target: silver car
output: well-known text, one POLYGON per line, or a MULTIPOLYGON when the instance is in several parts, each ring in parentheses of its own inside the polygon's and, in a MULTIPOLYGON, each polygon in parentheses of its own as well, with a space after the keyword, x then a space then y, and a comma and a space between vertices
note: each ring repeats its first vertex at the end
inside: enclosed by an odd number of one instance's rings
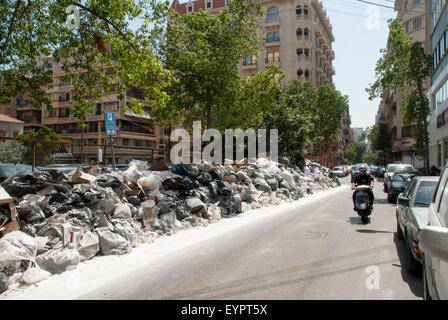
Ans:
POLYGON ((428 224, 428 208, 433 196, 439 177, 415 177, 409 184, 403 193, 398 196, 398 206, 396 207, 397 229, 397 237, 402 240, 406 240, 407 245, 406 268, 407 272, 416 273, 421 272, 422 260, 421 252, 418 246, 417 234, 422 228, 428 224))
POLYGON ((428 210, 428 225, 422 228, 417 236, 419 249, 423 252, 423 275, 424 299, 448 299, 448 182, 448 167, 446 167, 441 176, 439 182, 428 210))

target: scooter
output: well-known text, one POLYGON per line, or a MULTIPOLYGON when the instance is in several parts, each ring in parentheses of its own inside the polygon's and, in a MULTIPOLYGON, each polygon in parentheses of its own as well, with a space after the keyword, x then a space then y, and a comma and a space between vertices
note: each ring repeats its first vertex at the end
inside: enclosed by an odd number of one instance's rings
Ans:
POLYGON ((369 197, 369 189, 371 189, 371 187, 366 185, 361 185, 356 187, 355 186, 355 191, 359 191, 356 194, 355 201, 355 205, 356 211, 361 218, 362 221, 364 225, 368 224, 370 221, 371 209, 369 197))

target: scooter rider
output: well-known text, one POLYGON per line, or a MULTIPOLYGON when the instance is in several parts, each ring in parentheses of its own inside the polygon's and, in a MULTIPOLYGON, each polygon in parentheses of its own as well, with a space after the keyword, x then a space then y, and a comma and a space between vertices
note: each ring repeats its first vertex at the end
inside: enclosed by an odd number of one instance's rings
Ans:
MULTIPOLYGON (((367 174, 367 170, 364 166, 359 169, 359 173, 354 179, 352 185, 352 190, 355 190, 355 187, 359 185, 367 185, 373 188, 374 184, 374 178, 369 174, 367 174)), ((372 191, 370 188, 368 191, 370 204, 370 208, 373 209, 374 196, 372 191)), ((356 211, 355 201, 356 193, 359 191, 355 191, 353 194, 353 198, 354 210, 356 211)))

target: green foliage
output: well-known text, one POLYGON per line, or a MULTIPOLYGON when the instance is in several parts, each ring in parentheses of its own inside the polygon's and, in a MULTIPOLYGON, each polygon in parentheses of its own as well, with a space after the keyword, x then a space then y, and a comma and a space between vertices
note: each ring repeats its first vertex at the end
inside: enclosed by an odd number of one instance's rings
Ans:
POLYGON ((386 152, 386 150, 390 150, 392 147, 392 136, 390 132, 387 124, 383 123, 379 123, 379 124, 372 127, 368 129, 368 138, 371 142, 372 148, 374 150, 380 150, 384 152, 386 152))
POLYGON ((432 67, 432 56, 425 54, 422 44, 418 42, 414 42, 405 34, 402 24, 397 20, 389 21, 389 48, 381 50, 382 56, 378 61, 375 70, 376 80, 367 90, 371 99, 382 96, 386 92, 390 90, 399 92, 403 98, 403 102, 401 106, 401 111, 404 125, 416 124, 416 143, 413 147, 416 154, 425 156, 425 164, 426 170, 429 170, 429 142, 427 118, 429 114, 429 105, 428 100, 425 95, 425 80, 430 75, 432 67))
MULTIPOLYGON (((161 60, 156 56, 154 39, 158 39, 166 19, 169 3, 152 0, 121 0, 107 1, 89 0, 85 1, 55 0, 11 1, 3 1, 0 10, 0 34, 5 35, 0 38, 0 71, 3 77, 0 89, 0 103, 7 103, 11 97, 27 93, 30 104, 35 108, 40 108, 44 103, 48 110, 52 108, 51 100, 44 90, 52 87, 52 61, 56 62, 71 78, 74 89, 71 112, 81 121, 85 120, 86 113, 93 110, 94 102, 102 97, 101 87, 105 87, 106 92, 113 88, 122 99, 126 90, 133 88, 142 89, 148 102, 157 107, 165 105, 168 101, 166 89, 171 79, 171 74, 164 68, 161 60), (79 10, 79 28, 69 29, 66 23, 69 14, 65 11, 70 5, 79 10), (141 25, 137 30, 132 30, 130 24, 137 21, 141 25), (112 69, 112 73, 106 73, 106 69, 112 69)), ((141 112, 141 104, 133 104, 134 111, 141 112)))
POLYGON ((267 129, 278 129, 279 139, 279 153, 291 157, 295 157, 296 155, 303 154, 305 150, 311 146, 312 140, 312 135, 315 129, 315 124, 317 100, 316 88, 309 82, 304 83, 300 80, 296 79, 291 81, 285 86, 281 90, 278 101, 273 107, 270 112, 266 114, 265 123, 267 129))
POLYGON ((167 68, 173 71, 175 81, 170 85, 171 103, 166 107, 153 107, 154 114, 159 122, 168 122, 172 124, 182 121, 188 126, 195 120, 200 120, 206 123, 208 127, 217 127, 222 120, 221 116, 240 99, 241 87, 241 80, 236 66, 242 58, 248 55, 257 55, 259 50, 258 35, 259 26, 258 21, 262 13, 262 6, 259 0, 231 1, 227 9, 214 15, 202 10, 196 13, 187 15, 181 15, 171 12, 167 33, 165 52, 167 68))
POLYGON ((336 138, 341 119, 349 104, 347 96, 343 96, 339 91, 333 90, 329 85, 321 85, 317 92, 317 107, 316 107, 318 115, 315 119, 315 124, 314 143, 322 148, 323 151, 327 151, 336 138))
MULTIPOLYGON (((47 143, 44 142, 40 143, 35 143, 35 155, 36 165, 46 165, 52 163, 53 159, 52 155, 60 148, 60 144, 56 143, 47 143)), ((37 131, 32 131, 27 134, 19 136, 19 138, 28 139, 42 140, 55 141, 60 141, 60 136, 48 127, 44 126, 37 131)), ((24 158, 27 163, 32 164, 33 148, 33 142, 29 141, 22 143, 27 147, 27 151, 24 158)))
POLYGON ((378 162, 378 156, 375 154, 371 152, 368 153, 363 155, 362 158, 362 162, 368 163, 372 163, 375 164, 378 162))
POLYGON ((351 164, 364 162, 363 161, 363 156, 365 152, 366 148, 366 144, 361 142, 353 142, 350 146, 349 150, 345 153, 345 157, 351 164))
POLYGON ((0 163, 23 163, 25 160, 25 156, 28 149, 21 143, 17 141, 11 140, 13 141, 7 141, 3 143, 0 143, 0 163))

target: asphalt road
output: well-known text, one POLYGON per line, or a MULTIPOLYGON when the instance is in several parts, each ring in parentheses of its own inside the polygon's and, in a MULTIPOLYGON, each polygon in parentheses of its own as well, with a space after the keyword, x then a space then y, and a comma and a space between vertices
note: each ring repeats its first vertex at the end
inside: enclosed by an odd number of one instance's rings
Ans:
POLYGON ((274 206, 272 214, 251 222, 243 227, 209 237, 186 246, 181 250, 167 252, 168 257, 155 261, 144 263, 127 274, 123 274, 112 282, 77 297, 84 299, 254 299, 422 299, 422 283, 420 278, 407 273, 404 268, 405 258, 405 244, 396 237, 396 222, 394 205, 387 203, 386 195, 382 190, 382 179, 374 187, 375 205, 370 224, 364 226, 353 209, 352 192, 348 187, 349 181, 348 177, 341 180, 345 186, 316 200, 279 209, 274 206))

